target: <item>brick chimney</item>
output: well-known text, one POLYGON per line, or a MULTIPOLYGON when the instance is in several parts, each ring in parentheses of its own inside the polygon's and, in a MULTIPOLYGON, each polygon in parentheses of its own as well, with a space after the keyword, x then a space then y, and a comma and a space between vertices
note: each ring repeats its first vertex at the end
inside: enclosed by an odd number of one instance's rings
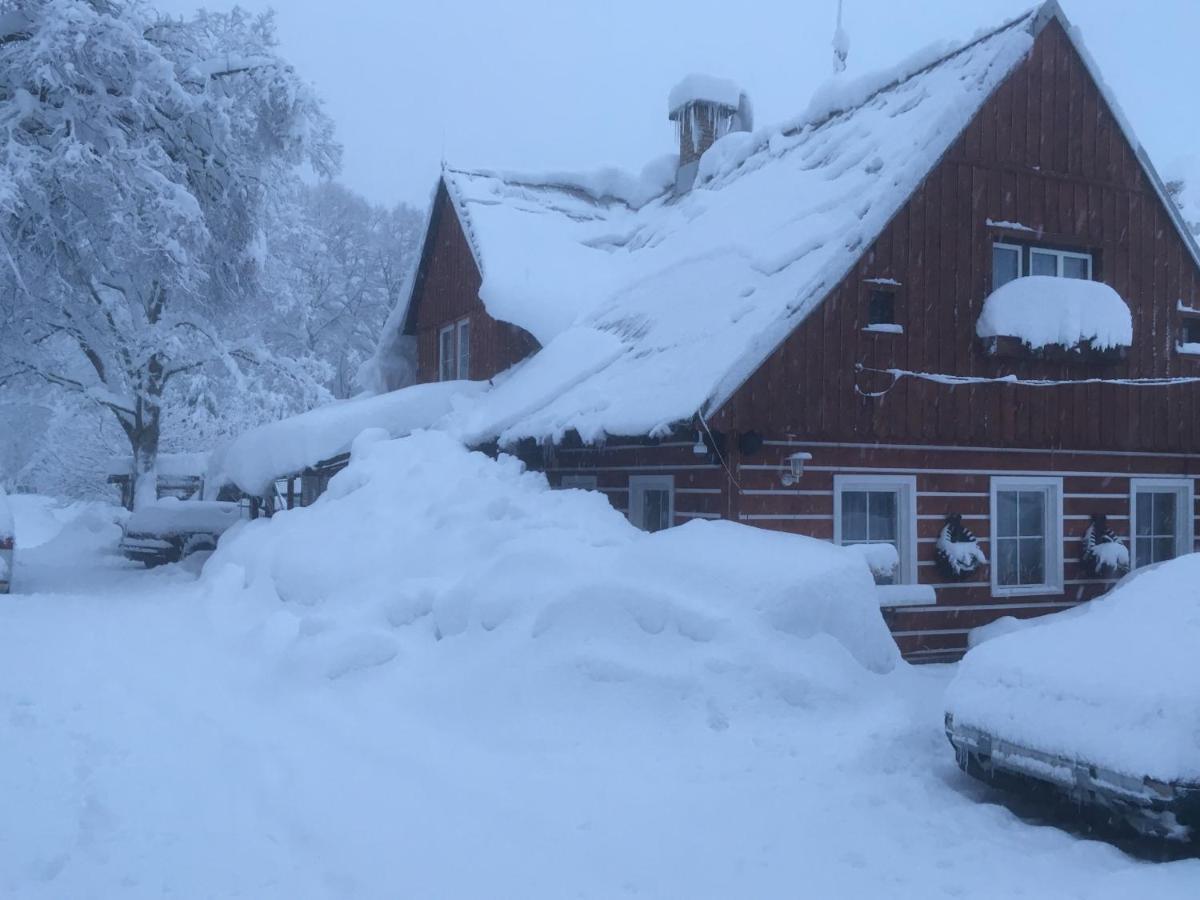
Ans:
POLYGON ((689 75, 672 89, 668 102, 669 119, 675 123, 679 144, 679 168, 676 181, 676 192, 688 191, 694 182, 700 158, 715 141, 734 131, 750 131, 753 126, 753 115, 748 96, 732 81, 704 75, 689 75))

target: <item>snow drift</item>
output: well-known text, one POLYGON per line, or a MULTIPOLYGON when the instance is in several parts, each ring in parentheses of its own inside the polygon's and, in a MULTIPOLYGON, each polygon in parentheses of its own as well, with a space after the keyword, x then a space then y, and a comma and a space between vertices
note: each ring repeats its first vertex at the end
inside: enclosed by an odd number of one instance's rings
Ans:
POLYGON ((1192 554, 1130 574, 1106 597, 978 644, 967 654, 947 694, 947 708, 958 724, 973 726, 1029 748, 1075 758, 1137 777, 1151 776, 1166 781, 1200 779, 1200 672, 1195 653, 1200 642, 1200 554, 1192 554))
POLYGON ((976 330, 980 338, 1005 336, 1017 337, 1034 350, 1054 344, 1070 348, 1089 342, 1098 350, 1132 345, 1132 317, 1129 307, 1111 286, 1096 281, 1048 276, 1026 276, 1008 282, 995 291, 985 300, 976 330))
POLYGON ((375 430, 356 440, 350 463, 315 505, 249 524, 223 541, 206 567, 206 577, 227 578, 232 565, 248 587, 283 601, 295 618, 288 627, 288 648, 332 677, 395 658, 410 633, 437 640, 494 635, 516 642, 526 654, 534 644, 564 652, 578 665, 658 670, 677 663, 687 670, 700 659, 760 669, 805 656, 847 656, 875 671, 891 670, 899 655, 878 611, 873 580, 860 555, 815 540, 722 522, 697 521, 655 535, 638 531, 597 492, 551 491, 543 475, 525 471, 516 458, 470 452, 445 434, 424 431, 396 441, 375 430))

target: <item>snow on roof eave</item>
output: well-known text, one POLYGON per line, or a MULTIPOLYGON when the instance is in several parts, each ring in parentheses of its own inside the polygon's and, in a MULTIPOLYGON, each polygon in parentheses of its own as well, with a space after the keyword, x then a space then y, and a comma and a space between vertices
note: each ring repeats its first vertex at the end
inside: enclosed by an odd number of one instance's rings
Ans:
MULTIPOLYGON (((1017 65, 1015 61, 1009 69, 978 102, 957 133, 947 142, 946 147, 916 181, 913 190, 906 192, 883 226, 872 238, 863 240, 858 253, 848 260, 844 269, 822 284, 815 300, 812 293, 797 304, 797 312, 783 320, 772 334, 765 335, 718 382, 708 400, 695 414, 704 420, 716 416, 780 345, 823 301, 851 272, 871 245, 890 225, 892 221, 925 178, 940 165, 946 153, 982 108, 1011 74, 1017 65)), ((796 125, 796 132, 807 128, 819 128, 840 117, 851 114, 876 97, 928 72, 1003 32, 1029 22, 1028 30, 1033 40, 1056 14, 1066 23, 1056 0, 1048 0, 1042 6, 1031 9, 999 26, 984 33, 918 70, 873 92, 860 103, 849 109, 836 110, 820 121, 796 125)))
POLYGON ((1070 22, 1057 0, 1046 0, 1039 10, 1034 26, 1035 38, 1052 20, 1057 19, 1114 116, 1122 133, 1132 148, 1148 179, 1168 212, 1170 218, 1196 265, 1200 268, 1200 246, 1184 220, 1181 212, 1167 193, 1165 185, 1125 115, 1114 94, 1102 77, 1098 66, 1085 44, 1080 29, 1070 22))

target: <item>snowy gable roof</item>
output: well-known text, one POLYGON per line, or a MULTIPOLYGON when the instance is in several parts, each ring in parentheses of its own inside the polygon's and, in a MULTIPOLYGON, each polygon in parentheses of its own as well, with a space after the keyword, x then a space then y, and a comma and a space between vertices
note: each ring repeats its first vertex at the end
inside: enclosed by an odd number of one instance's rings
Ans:
POLYGON ((845 275, 996 88, 1032 47, 1032 12, 955 51, 926 52, 880 77, 847 83, 840 91, 822 92, 806 119, 786 126, 726 137, 705 154, 695 188, 680 197, 665 193, 639 205, 629 197, 546 180, 505 178, 494 173, 447 170, 443 177, 482 271, 481 299, 491 315, 530 330, 554 361, 554 381, 564 387, 546 403, 523 402, 544 394, 547 365, 522 365, 488 398, 508 411, 489 424, 481 408, 475 438, 554 438, 575 429, 587 440, 610 434, 656 434, 698 412, 716 409, 845 275), (570 341, 570 352, 554 352, 559 341, 570 341))
MULTIPOLYGON (((1061 22, 1106 97, 1156 189, 1166 192, 1073 28, 1053 0, 962 46, 934 46, 889 69, 856 79, 837 78, 817 91, 803 117, 784 126, 728 135, 703 154, 693 189, 679 196, 668 191, 675 171, 659 165, 638 179, 609 171, 596 176, 520 176, 446 168, 442 178, 482 274, 481 299, 491 316, 527 329, 541 342, 540 363, 515 366, 471 415, 463 436, 475 439, 555 439, 573 429, 588 441, 611 435, 662 434, 672 425, 717 410, 844 277, 996 89, 1030 51, 1034 38, 1052 19, 1061 22)), ((1168 200, 1180 233, 1199 263, 1200 251, 1168 200)))

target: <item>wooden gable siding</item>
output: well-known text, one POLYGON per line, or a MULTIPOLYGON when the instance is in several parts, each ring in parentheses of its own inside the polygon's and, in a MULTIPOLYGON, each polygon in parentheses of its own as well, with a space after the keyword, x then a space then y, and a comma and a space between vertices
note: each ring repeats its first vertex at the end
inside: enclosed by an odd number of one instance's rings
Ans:
POLYGON ((822 440, 1051 448, 1200 451, 1200 385, 1148 388, 1094 385, 1042 388, 996 385, 954 387, 906 378, 877 400, 856 393, 886 388, 889 378, 855 373, 855 364, 959 375, 1068 379, 1200 375, 1200 361, 1175 352, 1180 326, 1177 302, 1195 306, 1200 299, 1200 280, 1194 261, 1108 106, 1057 20, 1040 33, 1029 56, 1006 80, 847 277, 736 393, 714 421, 722 428, 822 440), (987 225, 988 220, 1020 223, 1045 232, 1038 243, 1093 252, 1096 278, 1112 285, 1133 309, 1135 344, 1124 361, 1108 365, 1001 359, 986 354, 973 330, 990 288, 992 241, 1022 235, 987 225), (868 278, 892 278, 902 283, 897 295, 897 321, 906 329, 902 335, 865 333, 868 278))
POLYGON ((417 336, 418 382, 438 381, 438 336, 441 328, 466 318, 470 320, 470 379, 487 380, 539 349, 538 344, 528 332, 512 324, 497 320, 487 313, 479 297, 481 277, 457 214, 444 185, 439 185, 426 246, 414 291, 407 332, 417 336))

